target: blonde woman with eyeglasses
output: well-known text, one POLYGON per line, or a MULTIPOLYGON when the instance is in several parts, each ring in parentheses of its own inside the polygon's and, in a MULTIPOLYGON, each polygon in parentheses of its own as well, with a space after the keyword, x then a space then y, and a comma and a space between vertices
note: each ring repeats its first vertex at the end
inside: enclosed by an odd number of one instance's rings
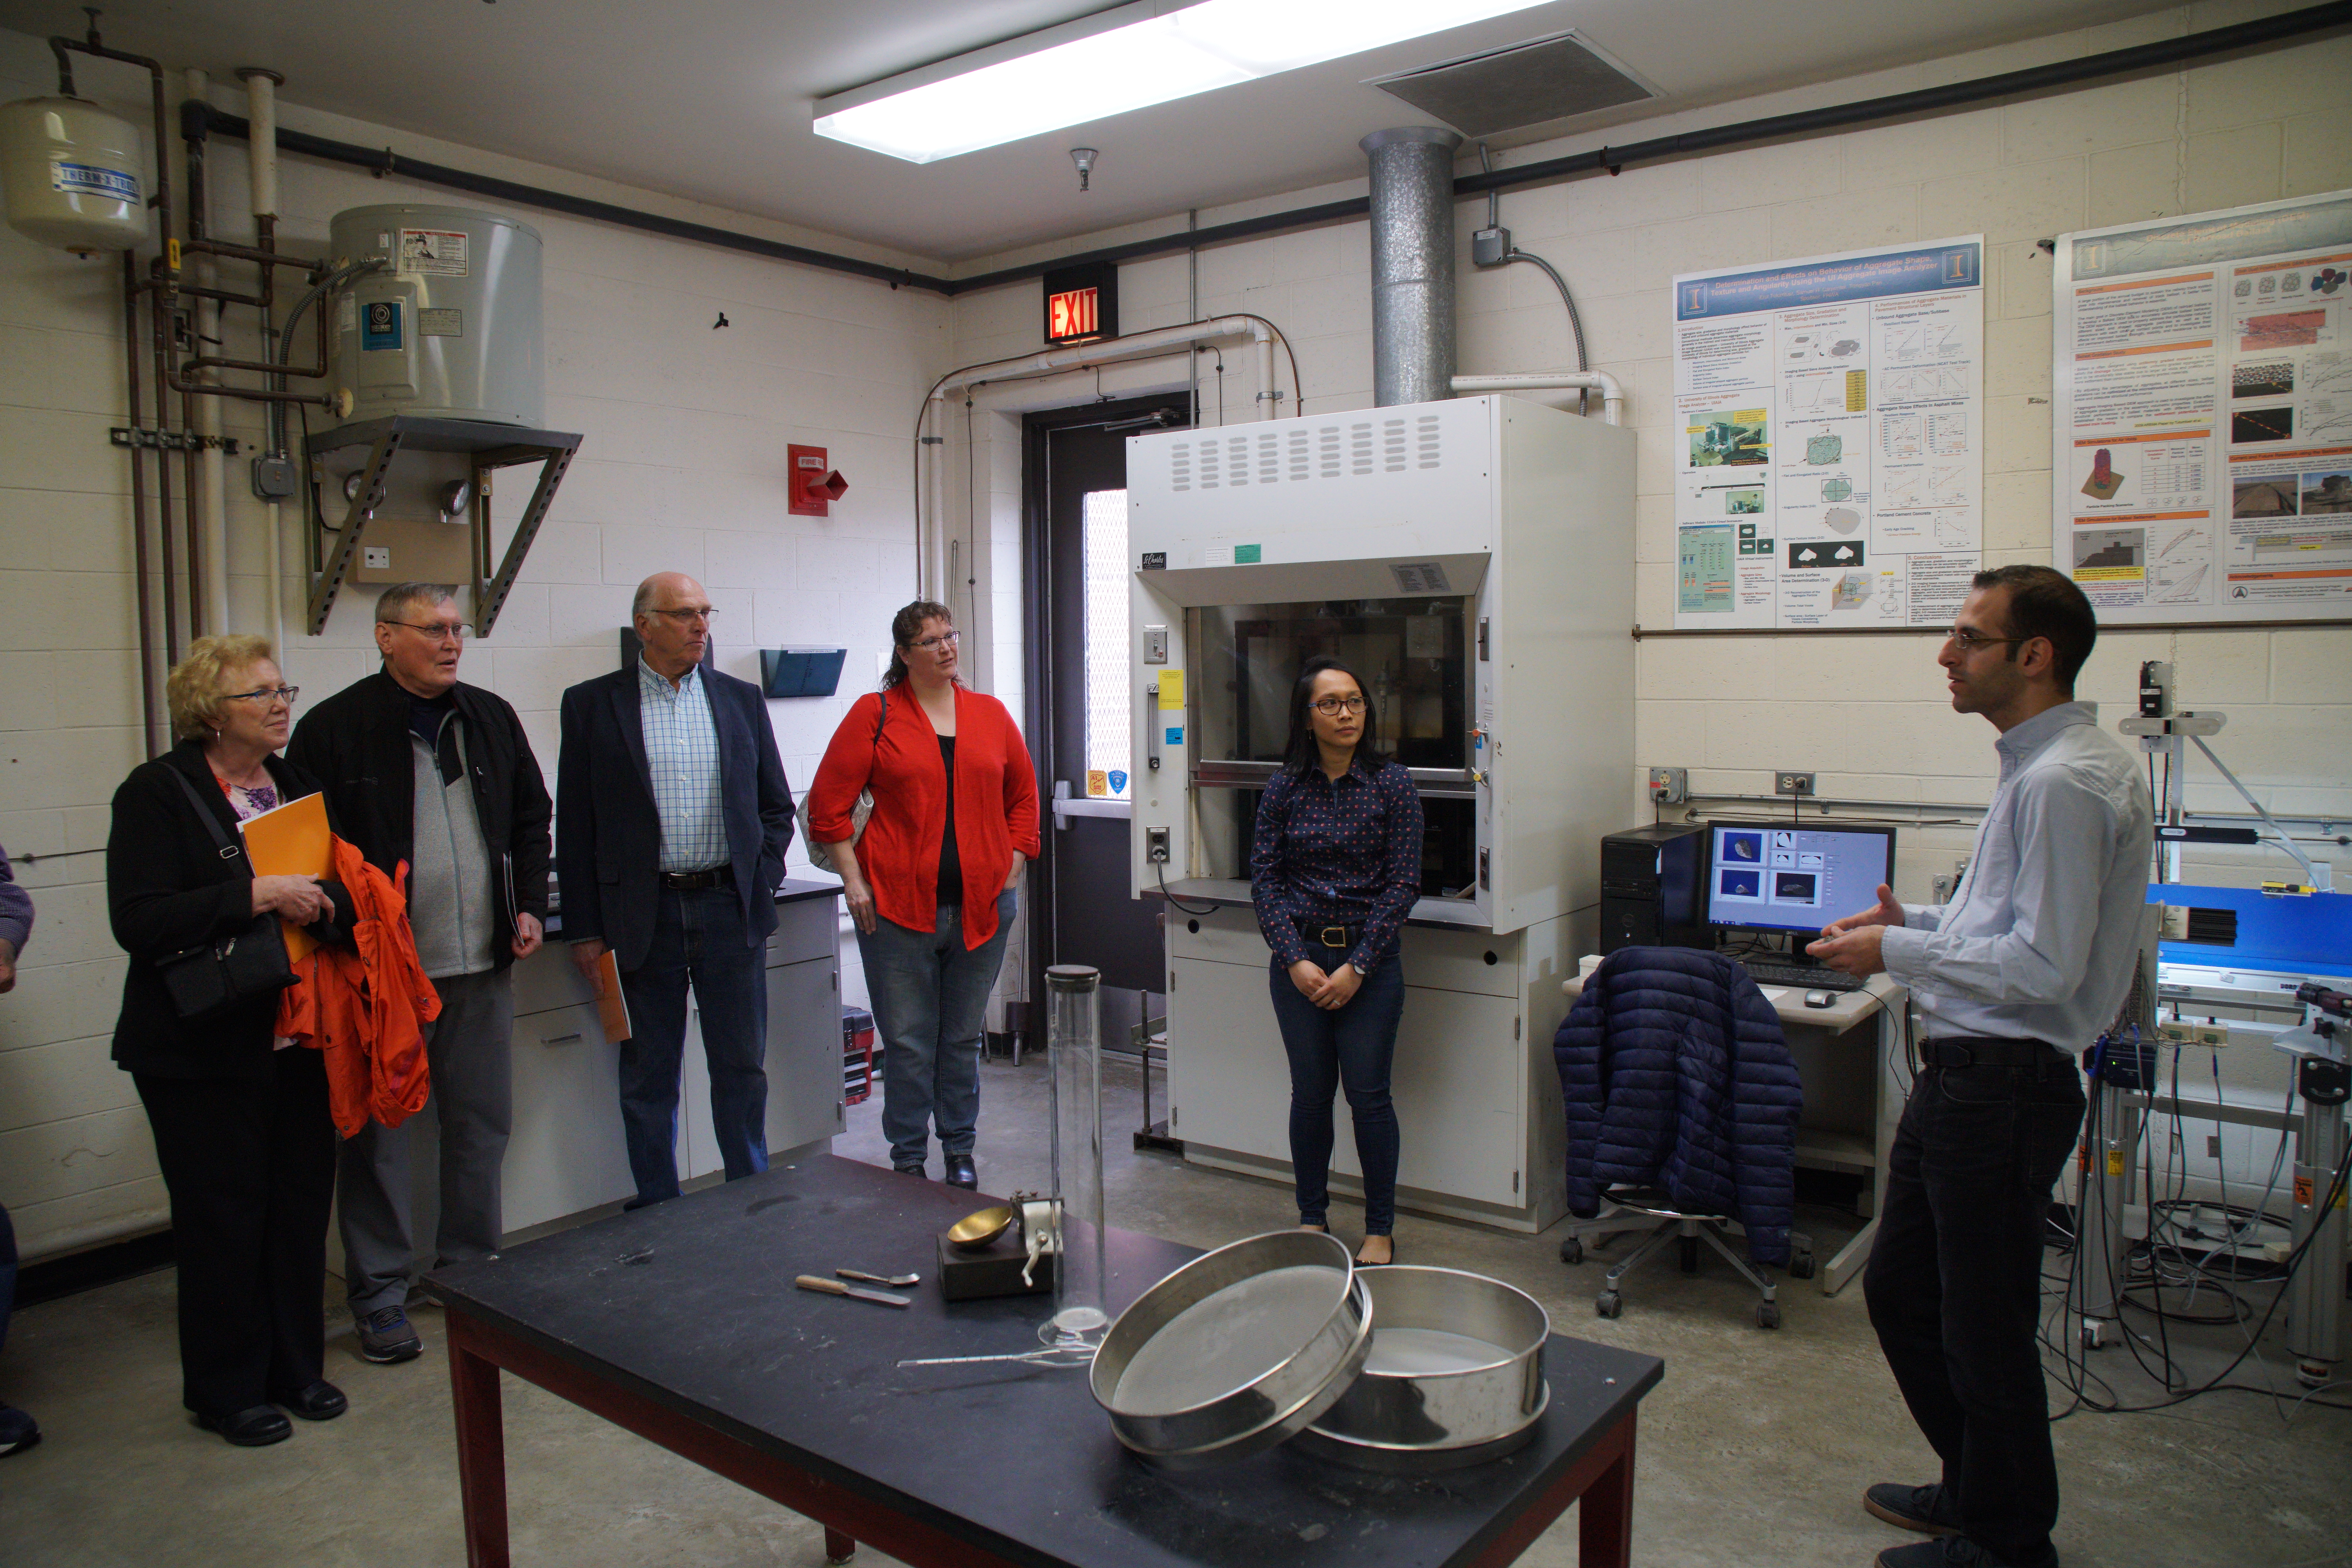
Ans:
POLYGON ((341 1415, 346 1400, 322 1375, 325 1245, 337 1154, 322 1053, 275 1037, 276 993, 247 997, 195 1021, 179 1017, 158 961, 244 931, 266 912, 308 927, 337 919, 334 886, 306 876, 255 876, 243 856, 231 853, 242 821, 319 790, 315 778, 277 754, 288 739, 297 689, 286 682, 268 640, 248 635, 197 637, 165 684, 175 747, 134 770, 115 793, 106 864, 112 932, 131 957, 111 1055, 135 1079, 172 1205, 184 1403, 199 1426, 242 1447, 276 1443, 291 1434, 285 1411, 312 1421, 341 1415))

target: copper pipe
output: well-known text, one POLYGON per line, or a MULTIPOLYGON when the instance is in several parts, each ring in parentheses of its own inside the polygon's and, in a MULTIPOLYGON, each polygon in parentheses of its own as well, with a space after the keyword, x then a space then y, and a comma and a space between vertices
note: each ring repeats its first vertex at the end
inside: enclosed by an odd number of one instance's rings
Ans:
POLYGON ((199 503, 201 475, 200 451, 192 439, 197 428, 194 395, 184 392, 181 400, 183 431, 192 438, 182 453, 184 514, 184 531, 185 539, 188 628, 191 639, 205 635, 204 616, 205 595, 202 573, 202 510, 199 503))
MULTIPOLYGON (((157 490, 158 527, 163 597, 163 618, 167 666, 176 666, 180 657, 179 623, 175 609, 177 590, 173 544, 172 489, 167 459, 159 459, 159 479, 157 490)), ((167 393, 170 384, 167 315, 160 285, 163 266, 160 258, 154 261, 149 288, 150 335, 157 383, 156 422, 159 432, 166 424, 167 393)))
MULTIPOLYGON (((134 444, 130 449, 131 467, 131 490, 139 633, 139 678, 142 706, 142 742, 150 758, 156 754, 156 691, 142 450, 134 444)), ((141 423, 142 401, 138 341, 137 302, 140 290, 135 264, 131 251, 123 252, 125 325, 129 421, 134 431, 141 423)))
POLYGON ((325 271, 323 265, 268 249, 206 238, 187 240, 183 246, 184 251, 214 255, 228 258, 247 260, 267 267, 291 267, 316 274, 325 271))

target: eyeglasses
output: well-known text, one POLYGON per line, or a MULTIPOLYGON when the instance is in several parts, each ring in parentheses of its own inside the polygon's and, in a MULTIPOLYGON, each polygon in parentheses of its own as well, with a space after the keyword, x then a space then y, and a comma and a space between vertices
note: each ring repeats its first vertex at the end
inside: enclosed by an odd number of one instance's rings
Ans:
POLYGON ((381 624, 403 626, 415 631, 433 640, 439 642, 463 642, 472 635, 471 627, 463 623, 413 623, 388 621, 381 624))
POLYGON ((959 644, 961 635, 959 631, 950 631, 909 644, 914 649, 923 652, 934 652, 942 647, 952 647, 959 644))
POLYGON ((1987 646, 2017 643, 2032 639, 2020 637, 1986 637, 1967 628, 1954 626, 1946 629, 1945 640, 1958 646, 1965 654, 1987 646))
POLYGON ((655 609, 646 613, 663 616, 680 627, 688 627, 698 624, 708 625, 717 612, 714 608, 706 606, 698 608, 655 609))
POLYGON ((1327 717, 1337 717, 1343 713, 1351 715, 1363 713, 1366 708, 1366 700, 1360 695, 1352 697, 1328 697, 1315 700, 1311 705, 1315 711, 1327 717))
POLYGON ((300 689, 297 686, 281 686, 275 688, 265 688, 245 692, 224 694, 224 700, 251 701, 266 705, 279 699, 290 707, 298 700, 300 689))

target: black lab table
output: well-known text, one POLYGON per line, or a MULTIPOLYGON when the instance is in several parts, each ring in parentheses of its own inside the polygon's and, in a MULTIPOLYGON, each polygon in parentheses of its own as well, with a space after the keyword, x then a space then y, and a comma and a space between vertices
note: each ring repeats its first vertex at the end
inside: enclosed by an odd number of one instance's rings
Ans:
MULTIPOLYGON (((1629 1558, 1636 1406, 1663 1373, 1658 1359, 1554 1335, 1545 1352, 1551 1399, 1533 1442, 1509 1457, 1451 1474, 1408 1478, 1357 1473, 1286 1447, 1213 1471, 1166 1475, 1121 1448, 1079 1371, 1010 1363, 898 1369, 898 1359, 1032 1350, 1049 1298, 946 1303, 931 1281, 934 1235, 985 1199, 917 1178, 824 1155, 434 1272, 429 1283, 446 1306, 468 1563, 500 1568, 509 1562, 499 1372, 509 1372, 824 1525, 829 1559, 844 1560, 861 1541, 916 1565, 1015 1564, 1077 1568, 1294 1568, 1507 1563, 1578 1500, 1584 1568, 1623 1568, 1629 1558), (926 1272, 902 1310, 795 1289, 793 1278, 848 1266, 876 1273, 926 1272)), ((1197 1252, 1117 1229, 1109 1236, 1113 1312, 1197 1252)))

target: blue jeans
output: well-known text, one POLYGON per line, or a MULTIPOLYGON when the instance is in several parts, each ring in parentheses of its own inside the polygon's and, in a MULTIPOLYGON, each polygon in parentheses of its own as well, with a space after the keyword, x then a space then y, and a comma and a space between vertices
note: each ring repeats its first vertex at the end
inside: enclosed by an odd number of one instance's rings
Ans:
POLYGON ((997 979, 1017 905, 1016 894, 1008 889, 997 900, 998 930, 978 948, 966 951, 959 906, 940 905, 934 931, 915 931, 877 915, 875 931, 857 936, 877 1029, 885 1046, 885 1100, 881 1121, 896 1166, 920 1165, 927 1158, 929 1135, 934 1124, 943 1152, 967 1155, 974 1146, 979 1100, 979 1062, 987 999, 997 979))
POLYGON ((751 943, 735 888, 687 890, 661 889, 653 939, 642 966, 621 976, 635 1036, 619 1051, 619 1097, 629 1162, 637 1192, 631 1209, 677 1197, 680 1192, 675 1155, 677 1105, 689 981, 698 1004, 710 1084, 712 1121, 729 1181, 766 1171, 764 1057, 767 1019, 764 943, 751 943))
MULTIPOLYGON (((1400 1133, 1391 1094, 1391 1069, 1405 993, 1400 959, 1393 953, 1377 963, 1345 1005, 1333 1011, 1318 1007, 1299 993, 1278 957, 1269 965, 1272 1005, 1290 1064, 1289 1135, 1300 1224, 1327 1224, 1328 1164, 1334 1142, 1334 1090, 1344 1086, 1363 1177, 1366 1234, 1376 1237, 1392 1234, 1400 1133)), ((1328 972, 1347 962, 1349 952, 1308 941, 1306 957, 1328 972)))
POLYGON ((1924 1069, 1917 1077, 1892 1144, 1886 1191, 1864 1280, 1869 1312, 1891 1371, 1918 1426, 1943 1462, 1941 1481, 1966 1536, 2004 1562, 2026 1566, 2050 1561, 2059 1497, 2043 1374, 2036 1338, 2042 1297, 2042 1232, 2052 1187, 2074 1149, 2085 1104, 2081 1076, 2074 1061, 2053 1049, 2032 1066, 1924 1069))

